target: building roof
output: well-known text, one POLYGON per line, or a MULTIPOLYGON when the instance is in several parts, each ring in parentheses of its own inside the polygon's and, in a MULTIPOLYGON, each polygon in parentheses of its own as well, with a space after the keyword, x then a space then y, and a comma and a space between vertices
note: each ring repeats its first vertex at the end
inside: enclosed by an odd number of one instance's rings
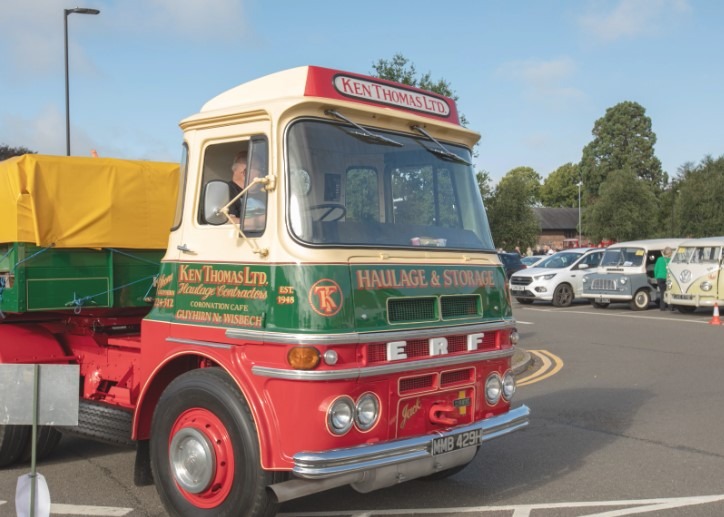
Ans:
POLYGON ((578 227, 579 212, 578 208, 560 208, 534 207, 533 210, 539 221, 542 231, 563 230, 574 230, 578 227))

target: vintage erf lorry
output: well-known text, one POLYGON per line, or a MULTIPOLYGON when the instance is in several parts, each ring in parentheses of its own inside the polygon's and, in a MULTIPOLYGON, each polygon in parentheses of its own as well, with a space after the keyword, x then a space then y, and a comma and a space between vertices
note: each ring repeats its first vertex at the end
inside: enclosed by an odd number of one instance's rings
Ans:
MULTIPOLYGON (((169 514, 272 516, 280 502, 348 484, 363 493, 419 477, 444 477, 468 465, 484 442, 528 425, 528 407, 510 407, 516 384, 510 362, 518 338, 503 270, 498 260, 471 164, 472 147, 480 136, 460 125, 454 101, 433 93, 370 77, 312 66, 283 71, 240 85, 208 101, 198 114, 181 121, 184 138, 181 166, 96 158, 58 158, 28 155, 3 162, 0 171, 0 363, 74 364, 80 369, 79 426, 61 429, 43 427, 37 438, 39 455, 49 454, 63 431, 136 446, 135 482, 154 483, 169 514), (229 187, 241 156, 243 184, 229 187)), ((0 425, 0 466, 21 460, 30 440, 29 426, 0 425)))

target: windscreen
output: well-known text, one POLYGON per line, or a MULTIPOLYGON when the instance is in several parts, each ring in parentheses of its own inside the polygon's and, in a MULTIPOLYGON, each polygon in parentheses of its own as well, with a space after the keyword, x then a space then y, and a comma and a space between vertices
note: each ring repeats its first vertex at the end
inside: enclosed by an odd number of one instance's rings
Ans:
POLYGON ((600 264, 601 267, 634 267, 642 265, 646 255, 644 248, 632 247, 624 247, 622 248, 610 248, 605 251, 600 264))
POLYGON ((721 255, 721 246, 693 246, 691 247, 679 247, 672 258, 672 263, 687 264, 716 264, 719 262, 721 255))
POLYGON ((537 268, 551 268, 555 269, 566 268, 570 266, 580 257, 582 253, 574 252, 559 252, 541 261, 534 266, 537 268))
POLYGON ((471 164, 471 154, 469 149, 451 144, 433 141, 421 135, 393 133, 371 128, 363 128, 337 122, 306 119, 295 122, 288 129, 286 137, 289 208, 288 221, 294 237, 309 245, 408 248, 442 248, 468 250, 494 250, 486 215, 471 164))

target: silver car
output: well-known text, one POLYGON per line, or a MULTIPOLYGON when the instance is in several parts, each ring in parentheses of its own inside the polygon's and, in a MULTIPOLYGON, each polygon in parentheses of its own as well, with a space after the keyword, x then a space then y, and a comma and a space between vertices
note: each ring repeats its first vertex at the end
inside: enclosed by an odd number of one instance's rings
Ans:
POLYGON ((582 290, 582 278, 589 270, 597 267, 605 250, 598 248, 575 248, 558 252, 540 261, 534 267, 515 272, 510 279, 510 288, 511 296, 521 303, 530 304, 537 300, 551 302, 558 307, 567 307, 577 298, 581 298, 582 290))

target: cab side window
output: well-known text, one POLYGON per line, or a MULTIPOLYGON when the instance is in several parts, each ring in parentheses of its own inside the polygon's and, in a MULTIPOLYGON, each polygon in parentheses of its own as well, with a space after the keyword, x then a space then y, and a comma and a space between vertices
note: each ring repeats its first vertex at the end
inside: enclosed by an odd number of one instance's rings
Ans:
MULTIPOLYGON (((232 223, 241 223, 242 230, 245 234, 258 235, 263 233, 266 225, 267 203, 267 193, 261 183, 250 185, 255 178, 262 178, 268 175, 268 144, 264 136, 249 139, 209 145, 204 150, 202 174, 202 199, 205 199, 206 190, 212 186, 223 190, 224 197, 218 200, 218 205, 215 209, 221 208, 241 193, 245 189, 249 189, 228 207, 228 211, 232 223)), ((204 215, 204 207, 200 205, 198 220, 199 224, 229 224, 229 220, 209 221, 204 215)))

